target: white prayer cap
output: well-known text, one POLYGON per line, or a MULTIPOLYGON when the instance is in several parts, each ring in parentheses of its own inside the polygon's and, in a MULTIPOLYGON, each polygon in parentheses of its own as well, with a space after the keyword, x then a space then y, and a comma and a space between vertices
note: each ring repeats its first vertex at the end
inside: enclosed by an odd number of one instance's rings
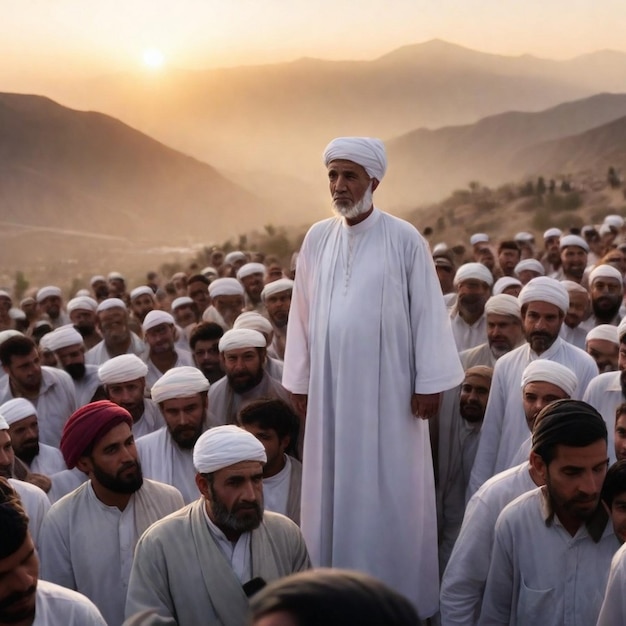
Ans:
POLYGON ((530 302, 537 301, 547 302, 556 306, 564 313, 567 313, 569 306, 569 295, 565 287, 558 281, 552 278, 541 276, 531 279, 522 289, 518 297, 522 307, 530 302))
POLYGON ((247 261, 247 256, 241 251, 234 251, 227 254, 224 259, 224 265, 231 265, 240 260, 247 261))
POLYGON ((240 314, 236 319, 233 325, 233 329, 249 329, 268 334, 273 332, 273 328, 269 320, 258 313, 253 311, 248 311, 240 314))
POLYGON ((189 305, 193 305, 194 301, 191 297, 187 296, 182 296, 173 300, 171 306, 171 310, 174 311, 178 308, 184 306, 189 305))
POLYGON ((142 295, 148 295, 154 299, 154 293, 151 287, 145 285, 141 285, 131 290, 130 295, 130 299, 131 301, 138 297, 142 295))
POLYGON ((543 235, 544 240, 549 238, 556 237, 561 237, 562 233, 561 229, 554 227, 546 230, 543 235))
POLYGON ((14 329, 7 329, 9 330, 0 331, 0 345, 5 341, 10 338, 16 336, 20 336, 24 334, 14 329))
POLYGON ((481 243, 488 243, 489 241, 489 236, 485 233, 476 233, 470 236, 470 245, 474 246, 475 245, 481 243))
POLYGON ((498 294, 489 298, 486 303, 484 309, 485 314, 508 315, 513 316, 521 320, 521 308, 517 297, 507 294, 498 294))
POLYGON ((110 359, 98 368, 98 377, 103 384, 118 384, 143 378, 147 375, 148 369, 147 364, 134 354, 124 354, 110 359))
POLYGON ((0 297, 3 297, 8 298, 11 302, 12 300, 12 298, 8 292, 4 290, 0 290, 0 297))
POLYGON ((40 338, 38 346, 41 351, 44 352, 51 352, 52 350, 50 347, 50 337, 52 333, 48 332, 40 338))
POLYGON ((522 287, 522 283, 517 279, 513 277, 507 276, 503 276, 496 281, 493 287, 492 294, 497 295, 501 294, 508 288, 513 286, 522 287))
POLYGON ((171 314, 161 310, 151 310, 145 317, 142 325, 142 329, 144 333, 153 328, 159 325, 163 324, 167 324, 174 325, 175 321, 171 314))
POLYGON ((242 279, 248 276, 259 273, 265 275, 266 267, 260 263, 252 262, 244 264, 238 271, 237 274, 237 279, 241 280, 242 279))
POLYGON ((267 462, 266 452, 262 443, 253 435, 244 429, 234 425, 225 425, 211 428, 203 433, 195 443, 193 451, 193 464, 197 472, 201 474, 209 474, 238 463, 248 461, 257 461, 263 464, 267 462))
POLYGON ((617 280, 621 287, 623 288, 623 277, 620 271, 612 265, 606 264, 602 264, 595 267, 591 272, 589 276, 589 285, 591 286, 596 279, 600 278, 617 280))
POLYGON ((583 293, 589 295, 589 293, 587 289, 578 283, 568 280, 564 280, 560 283, 567 289, 568 293, 572 292, 577 293, 583 293))
POLYGON ((514 271, 517 275, 522 271, 532 271, 542 276, 545 275, 545 269, 543 265, 536 259, 529 258, 531 259, 525 259, 521 261, 515 266, 514 271))
POLYGON ((0 414, 0 430, 7 430, 9 429, 9 425, 4 417, 0 414))
POLYGON ((587 243, 581 236, 571 234, 561 237, 560 242, 560 248, 561 250, 567 247, 574 246, 579 247, 589 253, 589 248, 587 243))
POLYGON ((87 289, 84 288, 79 290, 75 293, 75 297, 89 297, 91 292, 87 289))
POLYGON ((621 342, 623 338, 626 334, 626 317, 622 319, 617 328, 619 341, 621 342))
POLYGON ((0 406, 0 413, 5 419, 9 426, 25 418, 33 416, 37 416, 37 411, 34 405, 29 401, 23 398, 16 398, 6 402, 0 406))
POLYGON ((86 310, 92 312, 96 312, 98 305, 97 301, 91 297, 87 296, 78 296, 68 301, 66 308, 68 314, 76 310, 86 310))
POLYGON ((9 310, 9 317, 14 320, 25 320, 26 318, 26 314, 20 309, 15 307, 11 307, 9 310))
POLYGON ((114 280, 120 280, 125 281, 124 277, 121 273, 113 271, 108 274, 107 278, 109 281, 114 280))
POLYGON ((208 267, 203 268, 200 273, 206 277, 211 276, 218 276, 218 272, 215 268, 211 266, 206 266, 208 267))
POLYGON ((55 286, 45 286, 38 290, 36 297, 38 303, 40 303, 44 300, 49 297, 61 297, 62 293, 60 288, 55 286))
POLYGON ((238 280, 234 278, 227 277, 225 278, 219 278, 210 283, 209 288, 209 293, 212 298, 224 295, 244 295, 244 288, 238 280))
POLYGON ((326 167, 334 160, 349 160, 363 167, 369 176, 376 179, 380 182, 384 177, 387 167, 387 159, 384 144, 380 139, 367 137, 340 137, 332 140, 326 147, 323 154, 323 160, 326 167))
POLYGON ((90 281, 90 285, 93 287, 94 284, 98 282, 106 282, 106 280, 105 276, 101 275, 95 275, 91 277, 90 281))
POLYGON ((266 284, 261 293, 261 298, 264 302, 266 298, 267 298, 284 291, 293 291, 294 281, 288 278, 282 278, 275 281, 266 284))
POLYGON ((528 232, 522 231, 515 234, 514 239, 517 242, 529 242, 534 241, 534 235, 528 232))
POLYGON ((181 366, 170 369, 154 383, 151 389, 151 394, 152 400, 158 403, 174 398, 183 398, 192 396, 196 394, 206 392, 209 388, 209 382, 198 368, 190 366, 181 366))
POLYGON ((447 252, 448 248, 447 244, 444 242, 440 242, 435 245, 432 250, 432 253, 435 254, 442 252, 447 252))
POLYGON ((571 369, 557 362, 547 359, 538 359, 531 362, 525 369, 522 375, 521 385, 522 389, 529 383, 534 382, 546 382, 554 385, 558 387, 570 397, 572 397, 576 389, 578 382, 576 375, 571 369))
POLYGON ((27 298, 23 298, 20 302, 20 307, 35 303, 37 301, 32 297, 25 297, 27 298))
POLYGON ((604 223, 600 226, 599 230, 599 234, 601 235, 605 235, 615 231, 616 229, 615 227, 610 224, 606 223, 604 223))
POLYGON ((624 225, 624 219, 622 216, 613 214, 614 215, 609 215, 604 218, 604 224, 614 227, 618 229, 622 228, 624 225))
POLYGON ((597 326, 596 326, 589 331, 586 336, 586 343, 590 340, 606 340, 619 346, 620 340, 618 334, 618 327, 608 324, 602 324, 597 326))
POLYGON ((187 274, 184 272, 180 271, 173 274, 171 278, 172 281, 179 280, 179 279, 183 280, 187 278, 187 274))
POLYGON ((456 287, 464 281, 470 279, 480 280, 491 287, 493 284, 493 276, 486 266, 477 262, 464 263, 459 267, 455 275, 453 283, 455 287, 456 287))
POLYGON ((47 339, 47 345, 51 351, 56 351, 69 346, 78 345, 83 345, 83 340, 82 335, 71 324, 67 324, 56 329, 46 335, 47 339))
POLYGON ((263 334, 256 330, 245 328, 227 330, 220 339, 218 346, 220 353, 235 349, 250 348, 265 348, 267 344, 266 340, 263 334))
POLYGON ((126 305, 122 299, 118 298, 108 298, 99 303, 96 312, 99 313, 114 308, 122 308, 127 311, 126 305))

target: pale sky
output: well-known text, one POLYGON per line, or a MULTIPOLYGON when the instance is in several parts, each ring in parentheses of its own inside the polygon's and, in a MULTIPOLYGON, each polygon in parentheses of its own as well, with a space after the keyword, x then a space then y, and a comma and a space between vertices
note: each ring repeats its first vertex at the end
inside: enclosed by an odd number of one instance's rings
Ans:
POLYGON ((624 51, 624 0, 345 0, 0 0, 0 82, 0 92, 18 77, 23 81, 44 72, 48 79, 122 71, 148 71, 141 59, 145 49, 154 48, 161 52, 165 62, 161 72, 170 67, 197 69, 229 65, 280 62, 307 56, 330 59, 372 59, 403 45, 439 38, 485 52, 509 55, 529 53, 547 58, 562 59, 606 48, 624 51))

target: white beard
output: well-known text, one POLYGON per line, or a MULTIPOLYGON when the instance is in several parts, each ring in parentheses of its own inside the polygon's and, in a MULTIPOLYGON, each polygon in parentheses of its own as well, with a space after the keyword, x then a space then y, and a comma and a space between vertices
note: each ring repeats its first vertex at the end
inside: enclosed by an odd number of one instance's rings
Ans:
POLYGON ((338 216, 348 219, 354 219, 366 212, 372 207, 373 199, 372 183, 371 181, 362 198, 351 206, 339 206, 335 200, 332 201, 332 208, 334 213, 338 216))

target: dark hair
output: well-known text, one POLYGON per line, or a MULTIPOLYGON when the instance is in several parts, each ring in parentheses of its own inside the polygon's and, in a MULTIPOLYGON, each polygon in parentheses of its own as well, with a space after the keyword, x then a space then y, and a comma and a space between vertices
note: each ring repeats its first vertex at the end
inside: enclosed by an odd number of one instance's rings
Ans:
POLYGON ((251 599, 251 607, 253 622, 267 615, 278 612, 288 612, 298 626, 417 626, 420 620, 412 604, 404 597, 370 576, 359 572, 323 568, 295 574, 271 583, 251 599))
POLYGON ((28 356, 36 348, 36 344, 31 338, 24 336, 13 336, 3 342, 0 346, 0 361, 4 367, 10 367, 12 356, 28 356))
POLYGON ((601 498, 610 509, 612 506, 613 501, 617 495, 626 491, 626 460, 622 460, 613 464, 608 470, 602 487, 601 498))
POLYGON ((219 325, 213 322, 201 322, 192 330, 189 340, 189 344, 192 351, 195 349, 195 346, 198 341, 209 341, 219 339, 223 336, 224 332, 223 328, 219 325))
POLYGON ((187 285, 188 285, 194 282, 201 282, 208 286, 210 282, 207 277, 201 274, 194 274, 187 279, 187 285))
POLYGON ((506 240, 499 243, 498 249, 498 255, 503 250, 507 249, 508 250, 514 250, 520 253, 520 247, 518 243, 514 240, 506 240))
MULTIPOLYGON (((618 422, 617 421, 622 414, 626 414, 626 403, 622 403, 617 407, 615 415, 615 422, 618 422)), ((626 340, 626 335, 625 335, 622 341, 625 342, 626 340)))
POLYGON ((2 541, 0 541, 0 559, 4 559, 13 554, 22 546, 27 536, 29 519, 22 506, 19 496, 8 481, 4 477, 0 477, 0 537, 2 537, 2 541))

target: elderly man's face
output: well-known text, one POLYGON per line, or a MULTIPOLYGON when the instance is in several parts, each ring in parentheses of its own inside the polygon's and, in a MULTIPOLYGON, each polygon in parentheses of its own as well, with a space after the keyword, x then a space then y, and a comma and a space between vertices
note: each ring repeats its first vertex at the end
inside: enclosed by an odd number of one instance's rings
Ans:
POLYGON ((56 351, 56 356, 62 367, 69 373, 73 380, 79 380, 83 378, 86 372, 85 361, 85 351, 82 343, 71 346, 67 346, 56 351))
POLYGON ((95 330, 96 322, 96 314, 92 311, 84 309, 74 309, 69 315, 71 321, 74 326, 81 334, 85 333, 89 334, 95 330))
POLYGON ((247 294, 253 302, 259 302, 260 300, 261 293, 264 287, 264 277, 262 273, 255 273, 248 276, 243 277, 241 281, 247 294))
POLYGON ((475 423, 482 422, 488 400, 491 383, 491 379, 475 374, 466 375, 466 377, 462 384, 459 403, 461 416, 470 423, 475 423))
POLYGON ((244 393, 254 388, 261 382, 264 372, 263 367, 265 359, 265 349, 250 347, 245 348, 232 349, 222 353, 221 358, 223 368, 228 379, 229 386, 237 393, 244 393))
POLYGON ((267 312, 270 319, 277 328, 283 328, 287 326, 292 294, 292 290, 286 290, 266 297, 265 302, 267 312))
POLYGON ((571 328, 576 328, 582 321, 588 317, 590 305, 590 299, 588 293, 576 292, 569 292, 569 308, 564 320, 567 326, 571 328))
POLYGON ((487 336, 490 349, 495 358, 499 358, 514 349, 522 340, 523 333, 521 321, 512 315, 503 315, 492 313, 487 314, 487 336))
POLYGON ((145 331, 144 338, 150 349, 150 354, 162 354, 170 352, 174 350, 174 328, 173 324, 163 323, 155 326, 145 331))
POLYGON ((370 195, 378 184, 371 179, 363 167, 351 161, 340 159, 328 163, 328 172, 329 186, 334 210, 339 214, 350 219, 368 211, 373 204, 370 195))
POLYGON ((222 316, 225 322, 229 326, 231 327, 237 317, 242 311, 244 304, 243 296, 237 295, 221 295, 213 298, 213 303, 216 309, 222 316))
POLYGON ((478 279, 469 278, 460 282, 457 288, 457 300, 458 308, 463 311, 473 315, 479 315, 483 312, 485 304, 490 295, 490 288, 488 284, 478 279))
POLYGON ((105 343, 113 344, 125 342, 130 339, 130 331, 128 325, 128 314, 126 310, 119 307, 115 307, 98 313, 98 319, 99 327, 103 336, 105 343))
POLYGON ((208 402, 206 394, 199 393, 189 397, 171 398, 160 403, 160 408, 168 429, 173 439, 181 449, 192 449, 202 432, 208 402))
POLYGON ((43 300, 40 304, 41 309, 52 319, 56 319, 59 317, 61 309, 61 298, 58 296, 49 296, 43 300))

